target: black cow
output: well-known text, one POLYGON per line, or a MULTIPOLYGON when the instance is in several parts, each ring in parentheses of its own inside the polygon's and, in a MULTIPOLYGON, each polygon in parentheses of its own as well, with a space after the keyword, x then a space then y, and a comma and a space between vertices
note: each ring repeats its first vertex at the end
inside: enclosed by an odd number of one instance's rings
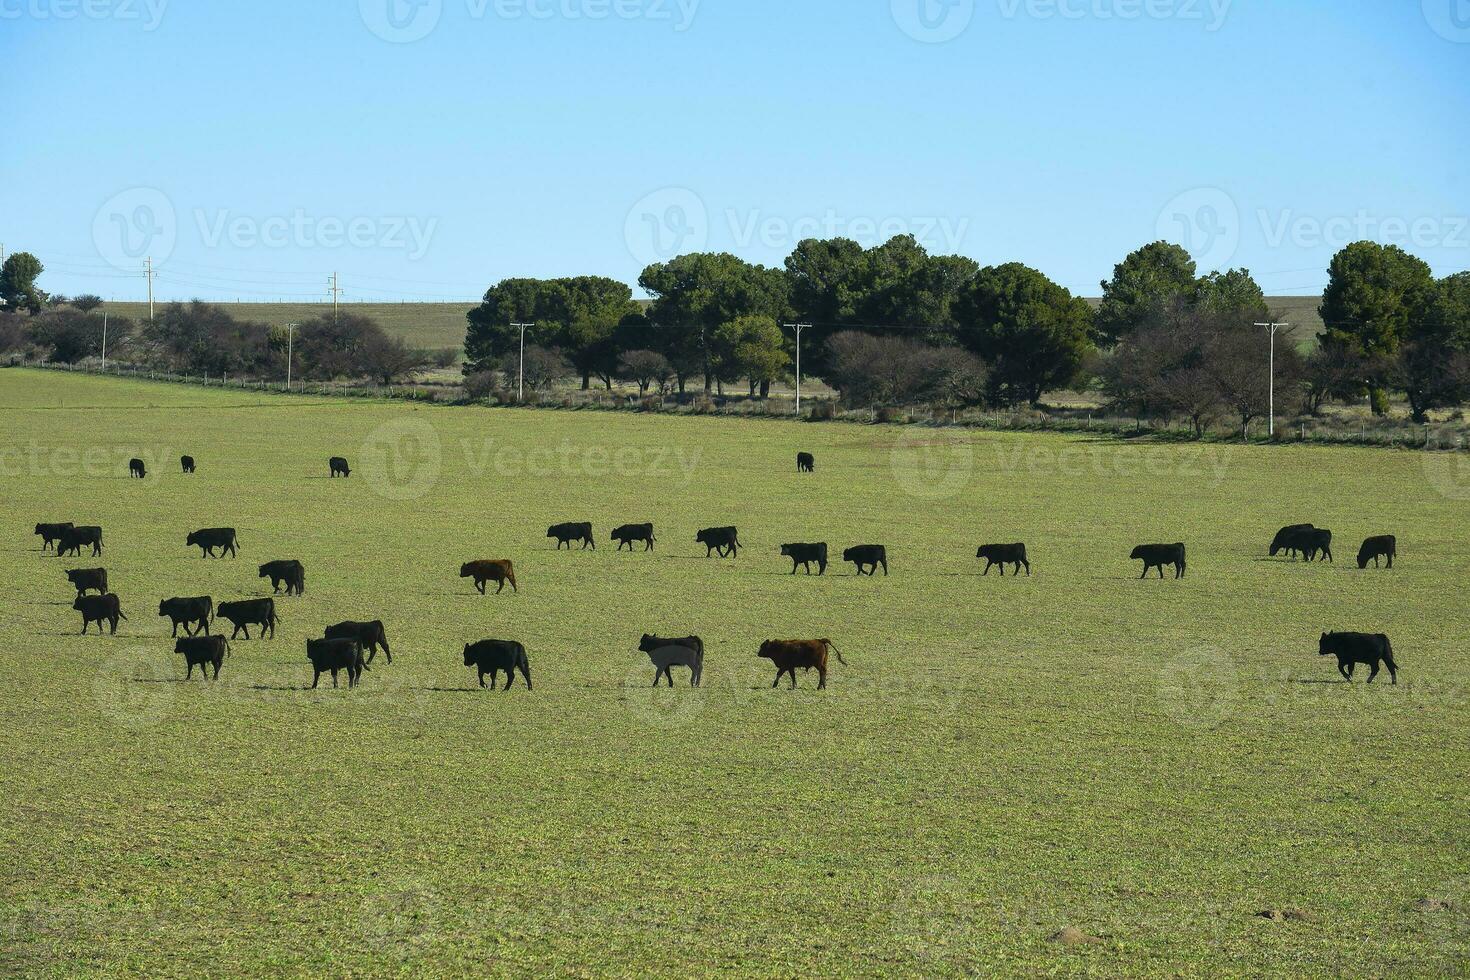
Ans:
POLYGON ((43 551, 54 550, 56 542, 61 541, 66 531, 73 530, 73 524, 68 521, 63 523, 36 523, 34 533, 43 537, 43 551))
POLYGON ((202 678, 209 679, 208 667, 213 666, 213 679, 217 680, 224 660, 229 651, 228 643, 223 636, 193 636, 177 639, 174 652, 184 655, 187 665, 186 680, 190 679, 195 666, 200 666, 202 678))
POLYGON ((1321 558, 1333 563, 1333 556, 1331 551, 1332 531, 1326 529, 1314 528, 1300 533, 1294 540, 1308 563, 1321 558))
POLYGON ((671 669, 674 665, 691 669, 691 687, 701 686, 704 646, 701 638, 697 636, 670 639, 644 634, 639 645, 639 650, 647 654, 656 670, 653 686, 658 687, 660 677, 667 678, 668 686, 673 687, 671 669))
POLYGON ((388 663, 392 664, 392 655, 385 633, 384 624, 380 621, 362 622, 346 621, 329 627, 323 632, 326 639, 356 639, 367 651, 366 663, 370 664, 376 656, 377 648, 381 644, 388 663))
POLYGON ((814 457, 811 453, 805 452, 798 452, 797 457, 797 466, 798 472, 813 473, 815 468, 815 462, 814 457))
POLYGON ((548 529, 546 536, 557 539, 557 547, 559 551, 564 544, 570 551, 572 542, 579 540, 582 544, 582 550, 586 550, 589 546, 595 550, 592 526, 590 522, 572 522, 555 525, 548 529))
POLYGON ((136 458, 129 460, 129 472, 130 478, 134 477, 142 479, 146 477, 146 469, 143 460, 136 458))
POLYGON ((80 557, 83 546, 92 546, 92 556, 101 556, 103 548, 102 528, 97 526, 82 526, 80 527, 69 527, 63 530, 57 544, 56 552, 58 556, 73 554, 80 557))
POLYGON ((233 640, 242 631, 246 640, 250 639, 248 625, 260 625, 259 637, 264 638, 267 632, 274 638, 275 628, 278 622, 273 598, 260 598, 220 603, 216 608, 216 617, 227 619, 234 627, 229 638, 233 640))
POLYGON ((723 557, 732 557, 738 555, 740 544, 738 540, 738 530, 734 527, 710 528, 699 531, 696 536, 696 542, 705 544, 707 548, 707 558, 717 551, 723 557))
POLYGON ((74 600, 73 609, 79 611, 83 618, 82 635, 86 634, 88 626, 91 622, 98 622, 99 636, 104 622, 109 623, 111 635, 115 635, 117 631, 118 621, 128 619, 120 610, 120 601, 117 595, 109 593, 99 596, 90 596, 78 595, 74 600))
POLYGON ((1319 656, 1335 655, 1339 662, 1339 672, 1351 684, 1355 665, 1359 663, 1372 666, 1368 683, 1372 683, 1380 671, 1380 663, 1389 669, 1393 685, 1397 683, 1397 666, 1395 662, 1389 637, 1381 634, 1343 633, 1322 633, 1319 645, 1319 656))
POLYGON ((331 672, 334 688, 338 686, 338 672, 343 671, 347 672, 349 688, 357 686, 362 672, 368 669, 363 657, 361 645, 356 639, 347 638, 331 639, 306 639, 307 660, 312 664, 314 672, 313 689, 317 687, 322 673, 331 672))
POLYGON ((194 458, 189 455, 182 455, 180 460, 183 474, 191 474, 195 473, 196 465, 194 458))
POLYGON ((335 478, 339 476, 346 478, 350 476, 350 468, 346 459, 338 456, 334 456, 329 459, 329 477, 335 478))
POLYGON ((886 577, 888 573, 888 567, 886 555, 886 547, 882 545, 864 545, 847 548, 843 554, 843 561, 856 564, 858 575, 867 574, 874 577, 880 564, 886 577))
POLYGON ((513 683, 515 669, 520 670, 528 690, 532 689, 528 659, 524 646, 519 642, 488 639, 463 647, 464 666, 477 668, 480 688, 486 687, 485 678, 487 674, 491 677, 490 688, 494 687, 499 671, 505 671, 507 678, 504 690, 509 690, 513 683))
POLYGON ((1015 565, 1014 574, 1019 575, 1023 566, 1029 577, 1031 572, 1025 543, 993 544, 981 546, 977 551, 976 559, 985 559, 987 563, 982 575, 987 575, 993 565, 1000 566, 1000 575, 1004 578, 1006 565, 1015 565))
POLYGON ((1158 567, 1160 580, 1164 577, 1164 565, 1173 565, 1175 569, 1175 579, 1184 578, 1186 569, 1186 550, 1183 542, 1174 544, 1163 544, 1141 545, 1135 548, 1130 555, 1132 560, 1143 560, 1145 569, 1139 579, 1146 578, 1150 570, 1158 567))
POLYGON ((811 575, 811 564, 816 563, 819 569, 818 574, 825 574, 828 562, 828 547, 826 543, 789 543, 781 546, 781 556, 792 558, 793 564, 792 575, 796 575, 797 566, 805 567, 806 574, 811 575))
POLYGON ((200 546, 202 552, 201 557, 215 557, 215 548, 221 549, 220 558, 227 553, 232 556, 237 555, 237 539, 236 530, 232 528, 214 528, 197 530, 188 534, 185 546, 200 546))
POLYGON ((162 600, 159 605, 159 616, 171 618, 172 626, 171 636, 177 637, 178 628, 182 625, 188 638, 202 632, 208 637, 210 630, 210 624, 214 610, 212 597, 208 596, 198 597, 178 597, 162 600))
POLYGON ((258 577, 270 577, 274 592, 279 592, 283 583, 287 595, 294 593, 299 596, 304 593, 304 565, 298 560, 273 560, 260 566, 258 577))
POLYGON ((1357 557, 1357 561, 1359 569, 1366 569, 1368 561, 1373 561, 1375 568, 1380 567, 1379 562, 1381 558, 1387 558, 1387 567, 1391 569, 1397 556, 1397 548, 1396 537, 1392 535, 1368 537, 1363 543, 1357 557))
POLYGON ((98 568, 96 569, 74 569, 65 571, 67 578, 76 589, 78 595, 84 594, 89 590, 96 590, 99 595, 107 593, 107 573, 105 569, 98 568))
POLYGON ((623 525, 612 532, 611 539, 619 542, 618 548, 619 552, 626 545, 631 552, 635 542, 645 543, 645 551, 653 550, 656 540, 652 523, 623 525))
POLYGON ((1295 556, 1301 549, 1298 539, 1302 533, 1314 530, 1314 525, 1308 523, 1285 526, 1279 530, 1273 540, 1269 550, 1269 556, 1274 557, 1283 552, 1289 556, 1295 556))

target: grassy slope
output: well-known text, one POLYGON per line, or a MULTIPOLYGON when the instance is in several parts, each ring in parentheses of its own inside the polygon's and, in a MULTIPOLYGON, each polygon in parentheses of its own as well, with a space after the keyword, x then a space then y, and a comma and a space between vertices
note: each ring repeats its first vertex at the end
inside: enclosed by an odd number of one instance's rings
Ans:
POLYGON ((1465 483, 1416 455, 1377 451, 1121 445, 1042 435, 914 433, 883 427, 349 404, 0 371, 0 422, 10 454, 0 477, 7 559, 0 566, 0 725, 0 969, 64 973, 320 971, 825 972, 1439 975, 1470 970, 1466 828, 1469 539, 1465 483), (254 564, 278 556, 308 563, 307 596, 285 600, 279 639, 236 643, 219 684, 185 683, 154 605, 162 595, 261 595, 254 564), (39 556, 30 523, 68 518, 106 526, 106 565, 131 617, 117 638, 79 637, 61 568, 94 564, 39 556), (341 618, 383 617, 397 662, 376 665, 359 691, 307 690, 302 638, 341 618), (382 423, 430 427, 442 448, 439 480, 416 500, 384 498, 366 441, 382 423), (1386 630, 1405 668, 1398 687, 1339 684, 1314 649, 1320 628, 1386 630), (771 635, 831 635, 848 657, 827 692, 772 690, 756 644, 771 635), (642 630, 700 631, 710 645, 704 690, 647 691, 652 669, 632 651, 642 630), (838 565, 823 579, 787 576, 777 545, 808 539, 889 544, 893 576, 859 581, 838 565), (475 693, 459 645, 487 635, 526 640, 537 691, 475 693), (1339 530, 1337 566, 1263 561, 1273 528, 1299 519, 1339 530), (1187 540, 1190 577, 1141 583, 1125 555, 1138 540, 1187 540), (980 579, 971 554, 980 539, 1029 541, 1037 573, 1031 579, 980 579), (514 557, 522 593, 478 598, 454 574, 466 557, 514 557), (240 528, 242 558, 208 563, 182 547, 187 530, 221 523, 240 528), (1400 534, 1403 565, 1391 573, 1350 568, 1356 539, 1381 530, 1400 534), (697 526, 736 521, 749 550, 737 562, 706 561, 691 539, 697 526), (563 518, 597 522, 597 552, 554 553, 541 529, 563 518), (619 556, 603 540, 611 523, 656 520, 659 551, 619 556), (172 458, 195 454, 201 472, 127 481, 127 457, 172 458), (1066 950, 1046 937, 1071 923, 1104 940, 1066 950), (1268 908, 1304 908, 1314 921, 1270 923, 1252 914, 1268 908), (529 468, 498 450, 571 449, 529 468), (97 446, 95 475, 53 451, 97 446), (351 455, 354 478, 328 482, 326 456, 351 455), (792 473, 796 447, 818 454, 815 477, 792 473), (1415 911, 1424 896, 1455 902, 1453 911, 1415 911), (691 474, 656 456, 683 451, 691 474))
MULTIPOLYGON (((463 346, 466 327, 465 316, 474 303, 344 303, 342 309, 374 318, 390 333, 416 345, 434 349, 455 348, 463 346)), ((331 303, 222 303, 237 318, 279 326, 331 314, 331 303)), ((105 309, 139 320, 147 318, 147 303, 108 302, 105 309)))

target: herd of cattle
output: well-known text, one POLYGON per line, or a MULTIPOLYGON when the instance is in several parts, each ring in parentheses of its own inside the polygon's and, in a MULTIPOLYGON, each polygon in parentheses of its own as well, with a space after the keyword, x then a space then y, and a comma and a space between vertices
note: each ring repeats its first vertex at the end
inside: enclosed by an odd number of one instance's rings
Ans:
MULTIPOLYGON (((229 642, 257 627, 257 637, 274 639, 278 618, 274 595, 304 595, 306 570, 301 560, 274 560, 259 566, 258 577, 271 579, 273 597, 215 603, 210 596, 168 598, 160 601, 158 615, 170 619, 176 652, 185 658, 187 680, 198 666, 202 676, 217 678, 229 651, 229 642), (232 624, 230 637, 210 633, 217 617, 232 624)), ((349 688, 356 686, 381 647, 389 665, 393 659, 382 621, 346 621, 327 627, 320 638, 306 640, 306 658, 313 668, 313 689, 327 672, 337 687, 339 673, 346 673, 349 688)), ((1357 663, 1371 667, 1370 684, 1385 665, 1396 685, 1398 672, 1389 638, 1383 634, 1322 633, 1318 654, 1338 657, 1339 672, 1350 682, 1357 663)), ((77 592, 72 607, 82 615, 82 635, 96 622, 99 636, 105 624, 115 636, 120 620, 126 620, 119 596, 109 591, 105 568, 67 570, 65 574, 77 592)), ((795 689, 797 669, 818 671, 818 690, 826 687, 829 652, 846 664, 832 640, 766 640, 757 654, 778 668, 773 688, 787 675, 795 689)), ((487 639, 463 647, 463 666, 476 669, 480 687, 495 686, 502 671, 508 691, 517 671, 531 690, 529 659, 524 646, 516 641, 487 639)), ((638 646, 655 667, 654 686, 665 680, 673 687, 672 667, 689 669, 693 688, 701 685, 705 644, 699 637, 665 638, 644 634, 638 646)), ((1285 555, 1307 561, 1332 560, 1332 532, 1306 523, 1283 527, 1270 543, 1269 556, 1285 555)), ((34 533, 42 538, 42 552, 79 556, 86 547, 94 557, 103 554, 102 527, 63 523, 36 523, 34 533)), ((1172 565, 1175 579, 1184 577, 1187 565, 1184 543, 1138 545, 1130 559, 1144 563, 1141 578, 1172 565)), ((500 594, 507 583, 518 593, 513 563, 504 559, 466 562, 459 571, 483 596, 492 581, 500 594)), ((1032 574, 1025 543, 981 545, 975 557, 987 561, 982 576, 998 565, 1002 578, 1010 565, 1014 575, 1032 574)), ((189 533, 185 546, 201 548, 201 557, 237 557, 239 541, 234 528, 209 528, 189 533)), ((800 568, 823 576, 829 564, 827 543, 784 543, 779 553, 792 561, 792 576, 800 568)), ((859 576, 890 573, 886 546, 870 544, 847 548, 842 555, 859 576)), ((707 547, 706 556, 737 557, 741 546, 735 526, 701 529, 694 539, 707 547)), ((551 526, 546 533, 558 547, 597 548, 591 522, 570 522, 551 526)), ((610 535, 619 548, 653 550, 657 540, 652 523, 620 525, 610 535)), ((1395 536, 1367 537, 1358 552, 1358 568, 1385 560, 1391 569, 1398 552, 1395 536)), ((330 457, 329 476, 349 478, 351 470, 345 457, 330 457)), ((798 472, 815 473, 815 457, 803 452, 797 456, 798 472)), ((130 476, 143 478, 147 472, 141 459, 129 463, 130 476)), ((181 456, 183 473, 195 473, 195 459, 181 456)))

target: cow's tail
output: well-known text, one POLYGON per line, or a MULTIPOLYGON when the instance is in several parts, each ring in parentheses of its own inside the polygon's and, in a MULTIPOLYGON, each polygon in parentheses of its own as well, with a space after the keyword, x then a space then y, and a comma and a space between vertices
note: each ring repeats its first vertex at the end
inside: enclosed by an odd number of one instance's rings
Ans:
POLYGON ((1387 635, 1382 635, 1384 647, 1384 657, 1386 665, 1395 671, 1398 669, 1394 659, 1391 641, 1387 635))
POLYGON ((128 620, 128 618, 119 608, 118 615, 121 620, 128 620))
POLYGON ((821 641, 832 653, 836 654, 837 658, 842 665, 847 665, 847 663, 840 652, 830 639, 824 639, 821 641))

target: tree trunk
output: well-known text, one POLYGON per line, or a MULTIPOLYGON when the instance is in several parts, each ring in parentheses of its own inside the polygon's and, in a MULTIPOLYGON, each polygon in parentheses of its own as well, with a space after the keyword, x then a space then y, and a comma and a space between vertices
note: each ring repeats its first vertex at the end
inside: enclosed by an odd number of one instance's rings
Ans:
POLYGON ((582 374, 582 390, 586 391, 590 390, 590 372, 585 370, 582 374))
POLYGON ((770 392, 770 381, 768 380, 762 380, 760 384, 760 396, 763 400, 769 398, 770 392))

